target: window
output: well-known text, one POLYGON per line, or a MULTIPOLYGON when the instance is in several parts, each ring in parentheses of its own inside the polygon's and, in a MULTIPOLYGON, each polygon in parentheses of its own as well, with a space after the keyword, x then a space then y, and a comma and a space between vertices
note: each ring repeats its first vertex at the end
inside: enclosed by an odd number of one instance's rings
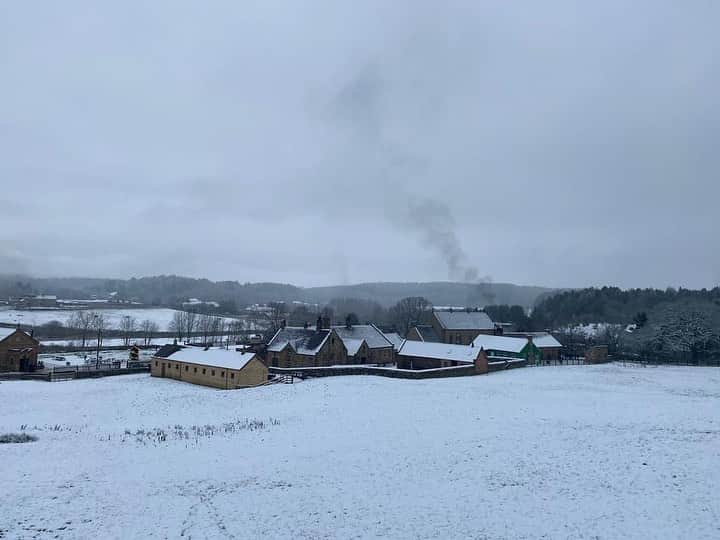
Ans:
POLYGON ((215 376, 215 370, 211 370, 211 376, 215 376))
POLYGON ((203 375, 206 374, 206 369, 204 368, 203 367, 202 372, 203 375))
POLYGON ((176 364, 175 367, 176 370, 179 370, 179 364, 176 364))
POLYGON ((158 361, 155 361, 155 367, 158 367, 159 363, 158 361))
POLYGON ((225 373, 223 370, 220 375, 221 377, 225 377, 225 373))
POLYGON ((197 373, 197 367, 194 367, 194 373, 197 373))
POLYGON ((189 367, 187 364, 185 367, 185 371, 189 371, 189 367))
POLYGON ((234 373, 230 373, 230 378, 233 379, 234 379, 234 373))

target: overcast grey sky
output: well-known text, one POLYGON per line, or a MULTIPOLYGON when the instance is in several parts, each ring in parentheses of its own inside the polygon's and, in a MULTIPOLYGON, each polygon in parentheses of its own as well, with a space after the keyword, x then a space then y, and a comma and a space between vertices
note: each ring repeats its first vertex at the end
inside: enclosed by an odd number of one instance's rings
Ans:
POLYGON ((124 277, 167 273, 245 281, 279 281, 307 285, 383 280, 411 281, 488 276, 497 281, 556 286, 600 285, 709 287, 720 283, 720 36, 720 3, 713 1, 502 2, 342 1, 313 2, 9 1, 0 3, 0 270, 37 274, 124 277))

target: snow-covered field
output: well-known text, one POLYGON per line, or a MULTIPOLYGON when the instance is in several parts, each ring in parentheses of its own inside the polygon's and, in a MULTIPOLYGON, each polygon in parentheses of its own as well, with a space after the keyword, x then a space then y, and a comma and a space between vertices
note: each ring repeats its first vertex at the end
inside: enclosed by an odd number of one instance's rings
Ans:
POLYGON ((7 382, 0 383, 0 433, 20 431, 22 424, 38 441, 0 446, 0 537, 17 538, 401 538, 718 539, 720 531, 720 370, 709 368, 640 368, 605 365, 519 369, 479 377, 417 381, 364 377, 338 377, 238 391, 222 391, 144 376, 130 376, 59 383, 7 382))
MULTIPOLYGON (((97 309, 93 311, 104 314, 108 319, 108 328, 118 328, 123 317, 128 316, 134 317, 138 322, 148 319, 157 323, 162 331, 167 330, 176 310, 165 308, 138 308, 136 309, 97 309)), ((30 326, 38 326, 53 321, 59 321, 65 325, 74 312, 73 310, 21 310, 9 309, 0 311, 0 322, 5 323, 20 324, 30 326)), ((229 322, 234 319, 226 318, 229 322)))

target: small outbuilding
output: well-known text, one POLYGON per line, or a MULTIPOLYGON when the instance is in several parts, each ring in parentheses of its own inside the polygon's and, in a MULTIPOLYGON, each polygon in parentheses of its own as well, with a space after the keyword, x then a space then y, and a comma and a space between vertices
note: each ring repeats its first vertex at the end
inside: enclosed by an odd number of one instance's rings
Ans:
POLYGON ((534 344, 532 340, 520 337, 511 337, 488 335, 480 334, 473 341, 473 345, 477 348, 482 348, 487 352, 488 356, 497 357, 519 359, 523 359, 529 362, 535 362, 540 359, 541 353, 534 344))
POLYGON ((151 360, 151 375, 155 377, 163 377, 216 388, 229 389, 246 388, 264 384, 268 379, 268 369, 254 352, 220 348, 206 348, 187 346, 168 345, 161 348, 151 360))
POLYGON ((35 371, 37 367, 39 343, 31 334, 19 328, 6 328, 4 327, 0 329, 0 372, 24 372, 35 371))

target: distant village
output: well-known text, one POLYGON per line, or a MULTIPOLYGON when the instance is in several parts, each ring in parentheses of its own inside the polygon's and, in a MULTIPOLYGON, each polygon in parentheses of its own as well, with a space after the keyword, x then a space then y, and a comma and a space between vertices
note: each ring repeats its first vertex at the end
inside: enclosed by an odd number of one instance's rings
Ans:
MULTIPOLYGON (((339 324, 327 312, 319 311, 313 324, 306 322, 301 326, 287 325, 285 314, 274 306, 252 306, 260 320, 267 323, 261 332, 246 332, 232 340, 226 335, 206 335, 200 340, 189 331, 183 339, 168 331, 141 360, 141 340, 128 340, 127 360, 113 365, 100 361, 100 339, 93 367, 93 354, 88 355, 87 366, 46 366, 40 355, 43 341, 34 334, 34 329, 5 323, 0 328, 0 372, 44 376, 50 380, 65 372, 74 373, 74 377, 111 375, 147 371, 154 377, 166 378, 223 389, 242 388, 319 376, 363 374, 407 378, 450 377, 484 374, 502 369, 572 362, 599 363, 607 360, 607 347, 589 348, 581 359, 564 354, 563 344, 549 332, 528 332, 516 330, 510 322, 493 321, 483 309, 476 307, 425 307, 418 320, 403 332, 369 322, 362 324, 349 315, 339 324)), ((86 310, 97 305, 116 307, 121 303, 112 297, 82 301, 63 301, 48 294, 11 300, 15 309, 39 310, 58 309, 86 310)), ((189 309, 210 303, 189 298, 183 306, 189 309)))

